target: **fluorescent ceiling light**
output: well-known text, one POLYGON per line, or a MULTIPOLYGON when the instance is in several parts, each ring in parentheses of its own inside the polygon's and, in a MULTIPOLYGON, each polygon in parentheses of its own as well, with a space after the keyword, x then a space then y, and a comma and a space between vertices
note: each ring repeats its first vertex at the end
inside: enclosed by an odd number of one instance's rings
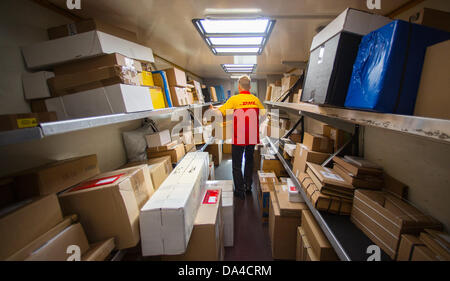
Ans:
POLYGON ((249 64, 244 65, 242 64, 223 64, 221 65, 225 72, 230 73, 253 73, 256 69, 256 64, 251 65, 249 64))
POLYGON ((274 27, 275 21, 271 19, 258 17, 247 18, 205 19, 194 19, 193 23, 196 28, 208 46, 215 55, 260 55, 262 52, 274 27))
POLYGON ((209 39, 213 45, 233 46, 234 45, 240 46, 247 45, 255 45, 260 46, 263 41, 264 37, 214 37, 210 37, 209 39))
POLYGON ((252 64, 224 64, 223 66, 227 68, 252 68, 256 65, 252 64))

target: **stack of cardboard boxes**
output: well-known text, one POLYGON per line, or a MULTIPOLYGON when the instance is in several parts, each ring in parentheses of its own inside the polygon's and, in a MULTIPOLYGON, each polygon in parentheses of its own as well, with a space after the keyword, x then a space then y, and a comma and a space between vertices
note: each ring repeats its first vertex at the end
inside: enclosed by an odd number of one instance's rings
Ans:
POLYGON ((195 104, 203 104, 205 103, 205 99, 203 95, 201 84, 197 81, 193 80, 189 80, 191 81, 188 81, 188 85, 191 85, 191 90, 193 95, 193 99, 195 104))
POLYGON ((174 67, 169 69, 164 70, 167 80, 168 87, 170 88, 171 99, 174 106, 185 106, 194 103, 193 93, 187 90, 188 86, 185 72, 179 69, 174 67))
POLYGON ((418 236, 407 234, 402 234, 397 257, 397 261, 450 261, 450 234, 431 229, 426 229, 418 236))
POLYGON ((177 164, 185 155, 185 144, 177 141, 173 141, 169 130, 162 130, 164 131, 154 133, 146 136, 147 146, 147 159, 158 158, 164 156, 170 156, 172 163, 177 164))
POLYGON ((31 101, 32 112, 56 112, 58 119, 62 120, 120 113, 127 113, 162 108, 166 106, 166 100, 161 88, 155 87, 150 70, 145 67, 148 62, 154 62, 153 54, 151 49, 136 43, 136 34, 95 20, 88 20, 49 29, 48 33, 51 40, 24 47, 22 51, 28 68, 35 70, 52 68, 53 72, 40 72, 24 75, 23 80, 25 98, 31 101))

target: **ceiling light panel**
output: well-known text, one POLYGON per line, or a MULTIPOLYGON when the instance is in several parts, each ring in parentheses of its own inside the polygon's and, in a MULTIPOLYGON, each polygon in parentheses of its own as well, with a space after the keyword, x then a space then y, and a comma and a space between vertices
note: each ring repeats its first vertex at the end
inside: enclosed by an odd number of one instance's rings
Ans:
POLYGON ((216 55, 224 55, 228 56, 235 55, 260 55, 262 52, 274 27, 275 20, 264 18, 255 17, 246 19, 240 18, 218 19, 220 18, 196 19, 192 20, 194 25, 212 52, 216 55))
POLYGON ((256 64, 252 65, 233 64, 223 64, 221 65, 225 72, 230 73, 253 73, 256 69, 256 64))

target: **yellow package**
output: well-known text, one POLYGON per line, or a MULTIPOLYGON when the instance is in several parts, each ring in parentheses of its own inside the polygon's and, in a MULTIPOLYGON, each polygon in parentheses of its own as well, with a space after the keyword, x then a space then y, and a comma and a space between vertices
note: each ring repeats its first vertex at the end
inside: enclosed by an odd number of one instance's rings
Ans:
POLYGON ((150 88, 149 88, 152 101, 154 110, 155 109, 159 109, 167 107, 166 106, 165 98, 161 88, 157 87, 152 87, 150 88))
POLYGON ((143 71, 140 74, 139 72, 139 77, 141 86, 155 86, 153 78, 153 74, 151 72, 143 71))

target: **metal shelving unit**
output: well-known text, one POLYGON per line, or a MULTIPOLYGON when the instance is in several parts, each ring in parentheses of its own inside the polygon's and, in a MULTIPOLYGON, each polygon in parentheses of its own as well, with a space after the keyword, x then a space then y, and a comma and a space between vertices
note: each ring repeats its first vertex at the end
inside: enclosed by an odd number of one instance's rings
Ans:
POLYGON ((332 125, 337 122, 380 128, 421 137, 434 141, 443 143, 450 144, 450 120, 438 119, 403 115, 387 114, 339 108, 319 106, 313 104, 303 103, 265 102, 265 104, 273 108, 297 112, 298 114, 316 119, 332 125))
MULTIPOLYGON (((316 210, 303 189, 301 183, 293 173, 291 164, 289 163, 283 158, 282 153, 277 145, 280 140, 272 138, 266 137, 263 142, 268 144, 273 152, 275 153, 299 191, 301 195, 304 199, 308 207, 326 236, 335 250, 340 259, 344 261, 366 261, 370 254, 366 253, 368 247, 375 244, 350 221, 350 217, 330 214, 316 210)), ((381 256, 381 261, 391 261, 390 257, 382 251, 381 256)))
POLYGON ((0 132, 0 146, 25 142, 29 141, 42 139, 46 137, 87 129, 121 123, 136 120, 172 114, 178 111, 199 109, 221 103, 213 103, 197 104, 181 107, 176 107, 153 110, 133 113, 117 114, 94 117, 76 119, 54 122, 42 123, 37 127, 0 132))

